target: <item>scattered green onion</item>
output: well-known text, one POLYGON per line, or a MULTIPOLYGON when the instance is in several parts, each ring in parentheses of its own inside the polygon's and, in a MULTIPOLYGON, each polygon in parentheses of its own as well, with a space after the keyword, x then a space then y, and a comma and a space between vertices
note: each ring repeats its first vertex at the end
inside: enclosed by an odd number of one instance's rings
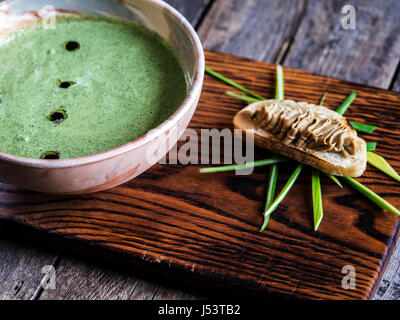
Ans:
POLYGON ((205 72, 222 81, 232 86, 233 87, 261 100, 265 100, 266 99, 256 94, 251 91, 240 85, 234 81, 228 78, 227 78, 220 74, 215 71, 212 70, 207 67, 205 67, 205 72))
POLYGON ((343 188, 343 186, 339 180, 334 176, 329 174, 326 174, 330 179, 336 183, 339 187, 343 188))
MULTIPOLYGON (((266 200, 265 208, 265 212, 267 212, 273 201, 275 195, 276 185, 278 177, 278 164, 273 164, 270 168, 269 176, 268 180, 266 200)), ((277 65, 276 70, 276 79, 275 100, 284 100, 284 78, 283 69, 281 65, 277 65)), ((270 218, 269 214, 268 216, 264 215, 264 220, 262 230, 265 230, 270 218)), ((276 157, 275 153, 273 156, 276 157)))
POLYGON ((319 105, 321 105, 322 106, 328 93, 326 92, 324 92, 321 98, 319 105))
POLYGON ((298 178, 300 174, 303 167, 303 165, 299 164, 285 185, 280 193, 268 209, 264 214, 265 218, 264 223, 260 230, 260 232, 264 231, 266 226, 265 220, 266 221, 268 216, 270 216, 272 212, 273 212, 286 196, 293 186, 298 178))
MULTIPOLYGON (((319 170, 314 168, 312 168, 312 191, 313 207, 314 225, 314 229, 316 232, 323 218, 323 209, 322 196, 320 178, 319 170)), ((325 91, 320 101, 320 105, 322 105, 325 99, 327 93, 325 91)), ((330 176, 332 180, 336 179, 337 180, 334 176, 330 176)))
POLYGON ((400 215, 400 211, 392 205, 375 193, 354 179, 349 177, 342 177, 345 181, 377 205, 381 208, 385 210, 387 210, 398 215, 400 215))
MULTIPOLYGON (((273 199, 275 195, 276 185, 278 177, 278 166, 275 164, 271 166, 270 171, 267 188, 267 194, 266 199, 265 208, 264 212, 266 212, 271 205, 273 201, 273 199)), ((263 224, 265 229, 269 221, 270 217, 271 216, 266 216, 265 215, 263 224)))
POLYGON ((283 69, 281 65, 277 65, 276 70, 276 82, 275 99, 279 100, 283 100, 284 98, 284 82, 283 69))
POLYGON ((247 101, 245 102, 251 103, 259 101, 261 101, 261 100, 256 98, 250 97, 246 95, 242 94, 238 94, 227 90, 226 95, 236 98, 240 100, 247 101))
POLYGON ((370 151, 374 151, 376 150, 377 142, 367 142, 366 145, 367 151, 372 152, 370 151))
POLYGON ((224 172, 229 171, 240 170, 257 167, 265 166, 282 162, 286 162, 291 160, 284 158, 270 158, 272 159, 267 159, 259 160, 252 162, 247 162, 242 164, 225 166, 216 167, 204 168, 200 169, 200 173, 205 173, 224 172))
POLYGON ((336 110, 336 112, 342 115, 345 113, 345 112, 349 107, 355 99, 356 97, 356 92, 352 92, 346 99, 336 110))
POLYGON ((382 157, 372 152, 367 152, 367 155, 368 163, 383 172, 397 181, 400 182, 400 176, 386 160, 382 157))
POLYGON ((0 105, 2 102, 2 93, 0 91, 0 105))
POLYGON ((360 132, 367 133, 372 133, 377 127, 372 125, 366 124, 350 121, 349 122, 354 129, 360 132))
POLYGON ((322 196, 320 180, 319 170, 314 168, 312 168, 312 192, 313 202, 314 224, 314 229, 316 232, 323 218, 323 211, 322 196))

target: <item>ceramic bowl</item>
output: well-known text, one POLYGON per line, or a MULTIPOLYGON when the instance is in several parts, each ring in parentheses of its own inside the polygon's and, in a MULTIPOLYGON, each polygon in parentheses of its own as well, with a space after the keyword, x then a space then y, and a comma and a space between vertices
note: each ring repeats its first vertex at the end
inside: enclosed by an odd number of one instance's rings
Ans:
POLYGON ((155 0, 53 0, 11 0, 0 3, 0 41, 9 33, 25 24, 31 23, 54 9, 56 14, 74 13, 106 15, 136 22, 153 30, 172 44, 179 54, 188 72, 190 86, 186 99, 171 117, 154 129, 137 139, 107 151, 83 157, 57 160, 32 159, 19 157, 4 153, 0 153, 0 178, 23 188, 46 193, 59 194, 72 194, 91 193, 111 188, 134 178, 144 172, 161 159, 176 142, 188 125, 196 108, 202 88, 204 73, 204 55, 200 40, 192 27, 184 17, 169 5, 161 1, 155 0))

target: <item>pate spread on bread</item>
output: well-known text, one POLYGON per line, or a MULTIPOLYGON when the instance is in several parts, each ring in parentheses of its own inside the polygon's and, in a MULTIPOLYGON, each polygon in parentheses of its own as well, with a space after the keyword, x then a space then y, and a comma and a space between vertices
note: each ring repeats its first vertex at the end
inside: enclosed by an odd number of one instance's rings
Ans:
POLYGON ((343 116, 323 106, 290 100, 266 100, 253 103, 236 114, 233 120, 235 128, 254 134, 255 144, 302 163, 309 165, 329 174, 341 176, 358 177, 365 171, 367 160, 367 150, 365 141, 357 136, 356 132, 347 122, 343 116))

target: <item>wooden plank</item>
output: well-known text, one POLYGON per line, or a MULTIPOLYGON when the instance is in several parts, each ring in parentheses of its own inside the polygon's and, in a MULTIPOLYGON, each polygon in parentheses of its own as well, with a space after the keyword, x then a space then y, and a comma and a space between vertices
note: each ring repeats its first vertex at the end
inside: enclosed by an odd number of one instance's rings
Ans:
POLYGON ((396 75, 396 77, 393 81, 391 90, 392 89, 394 91, 400 92, 400 74, 399 70, 400 66, 400 62, 399 61, 398 71, 396 75))
POLYGON ((37 289, 40 285, 40 282, 44 275, 42 272, 42 268, 47 265, 52 265, 54 259, 54 255, 45 252, 27 245, 9 243, 11 242, 0 241, 0 272, 1 276, 0 283, 0 300, 27 300, 33 298, 37 289))
POLYGON ((128 299, 138 284, 139 280, 131 276, 121 272, 116 272, 103 266, 98 266, 94 264, 71 258, 63 258, 56 270, 56 288, 44 290, 40 297, 41 300, 124 300, 128 299))
POLYGON ((400 2, 396 0, 390 0, 382 2, 371 0, 356 1, 338 0, 321 1, 313 0, 308 4, 306 13, 284 65, 296 68, 302 69, 323 75, 337 77, 346 80, 358 82, 387 89, 391 82, 400 59, 400 20, 397 13, 400 12, 400 2), (354 4, 356 11, 356 30, 343 29, 340 22, 342 17, 341 10, 345 4, 354 4))
POLYGON ((398 242, 395 248, 391 258, 389 262, 385 272, 382 278, 381 283, 373 299, 380 300, 400 300, 400 242, 398 242))
MULTIPOLYGON (((0 215, 42 230, 82 241, 98 248, 107 248, 128 258, 170 268, 171 272, 195 275, 199 278, 241 288, 243 293, 264 295, 270 293, 300 298, 337 298, 350 299, 370 297, 381 272, 384 261, 388 256, 388 246, 393 240, 398 227, 398 217, 389 213, 383 213, 350 188, 340 189, 323 178, 325 218, 317 234, 312 230, 311 204, 309 182, 306 171, 290 194, 272 217, 267 232, 258 233, 262 218, 260 214, 264 199, 266 173, 264 168, 257 169, 252 175, 244 177, 229 173, 200 175, 196 166, 157 165, 133 181, 108 191, 90 195, 62 197, 24 193, 12 186, 1 186, 7 193, 1 193, 0 215), (343 290, 341 268, 347 264, 355 266, 357 273, 357 289, 343 290)), ((382 146, 381 152, 399 169, 400 163, 396 156, 396 151, 389 147, 399 140, 398 108, 399 94, 309 74, 303 71, 286 68, 286 96, 293 99, 317 101, 325 87, 333 88, 328 97, 328 105, 336 106, 352 89, 359 93, 348 118, 364 122, 367 115, 370 123, 385 123, 385 135, 380 134, 375 137, 382 146), (380 112, 374 112, 379 106, 380 112)), ((243 107, 242 103, 223 95, 229 87, 207 76, 201 101, 191 124, 191 128, 232 128, 232 116, 243 107)), ((230 75, 236 80, 261 94, 273 96, 275 66, 219 54, 207 53, 207 64, 221 73, 230 70, 230 75)), ((396 206, 400 206, 400 196, 397 184, 375 170, 369 169, 360 181, 366 184, 396 206)), ((281 169, 279 189, 293 169, 289 164, 281 169)), ((268 151, 256 150, 257 157, 264 158, 269 156, 268 151)))
POLYGON ((153 300, 154 297, 157 291, 160 286, 159 284, 154 282, 141 280, 138 284, 133 292, 130 296, 129 298, 132 300, 153 300))
POLYGON ((32 299, 35 295, 35 293, 39 286, 44 274, 41 269, 47 265, 52 265, 55 259, 55 254, 38 249, 21 241, 14 240, 24 236, 14 229, 10 230, 7 222, 0 225, 0 233, 2 237, 0 241, 0 300, 23 300, 32 299), (9 238, 10 231, 14 232, 12 239, 9 238))
POLYGON ((204 11, 212 0, 193 0, 189 1, 185 0, 166 0, 165 2, 169 3, 171 5, 183 14, 194 27, 198 24, 201 17, 204 11))
POLYGON ((213 4, 207 16, 199 29, 199 34, 204 46, 208 50, 222 52, 258 60, 271 62, 276 60, 285 42, 289 42, 296 31, 298 24, 302 17, 305 6, 305 1, 281 0, 283 1, 269 0, 256 0, 252 1, 232 0, 217 0, 213 4))
MULTIPOLYGON (((40 300, 149 300, 196 299, 201 297, 192 292, 188 293, 186 290, 171 283, 165 284, 160 284, 160 279, 144 278, 142 274, 136 275, 136 269, 127 268, 124 264, 123 269, 107 263, 106 257, 88 262, 82 259, 82 251, 79 258, 64 257, 56 269, 56 289, 51 289, 43 290, 40 296, 40 300)), ((87 251, 84 255, 88 255, 87 251)))
POLYGON ((153 300, 202 300, 206 298, 192 292, 187 292, 186 293, 187 289, 183 290, 172 289, 170 286, 166 286, 163 285, 159 286, 153 298, 153 300))

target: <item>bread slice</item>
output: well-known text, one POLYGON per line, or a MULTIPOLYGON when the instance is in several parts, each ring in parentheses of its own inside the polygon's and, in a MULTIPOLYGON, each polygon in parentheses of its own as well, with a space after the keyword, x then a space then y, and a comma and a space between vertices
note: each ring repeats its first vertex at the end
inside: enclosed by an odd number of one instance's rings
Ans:
POLYGON ((349 125, 344 117, 333 111, 323 106, 290 100, 266 100, 253 103, 246 107, 235 115, 233 122, 235 128, 243 130, 254 135, 254 140, 256 145, 318 169, 328 174, 341 176, 356 177, 361 176, 365 170, 367 161, 367 151, 365 141, 358 137, 354 129, 349 125))

